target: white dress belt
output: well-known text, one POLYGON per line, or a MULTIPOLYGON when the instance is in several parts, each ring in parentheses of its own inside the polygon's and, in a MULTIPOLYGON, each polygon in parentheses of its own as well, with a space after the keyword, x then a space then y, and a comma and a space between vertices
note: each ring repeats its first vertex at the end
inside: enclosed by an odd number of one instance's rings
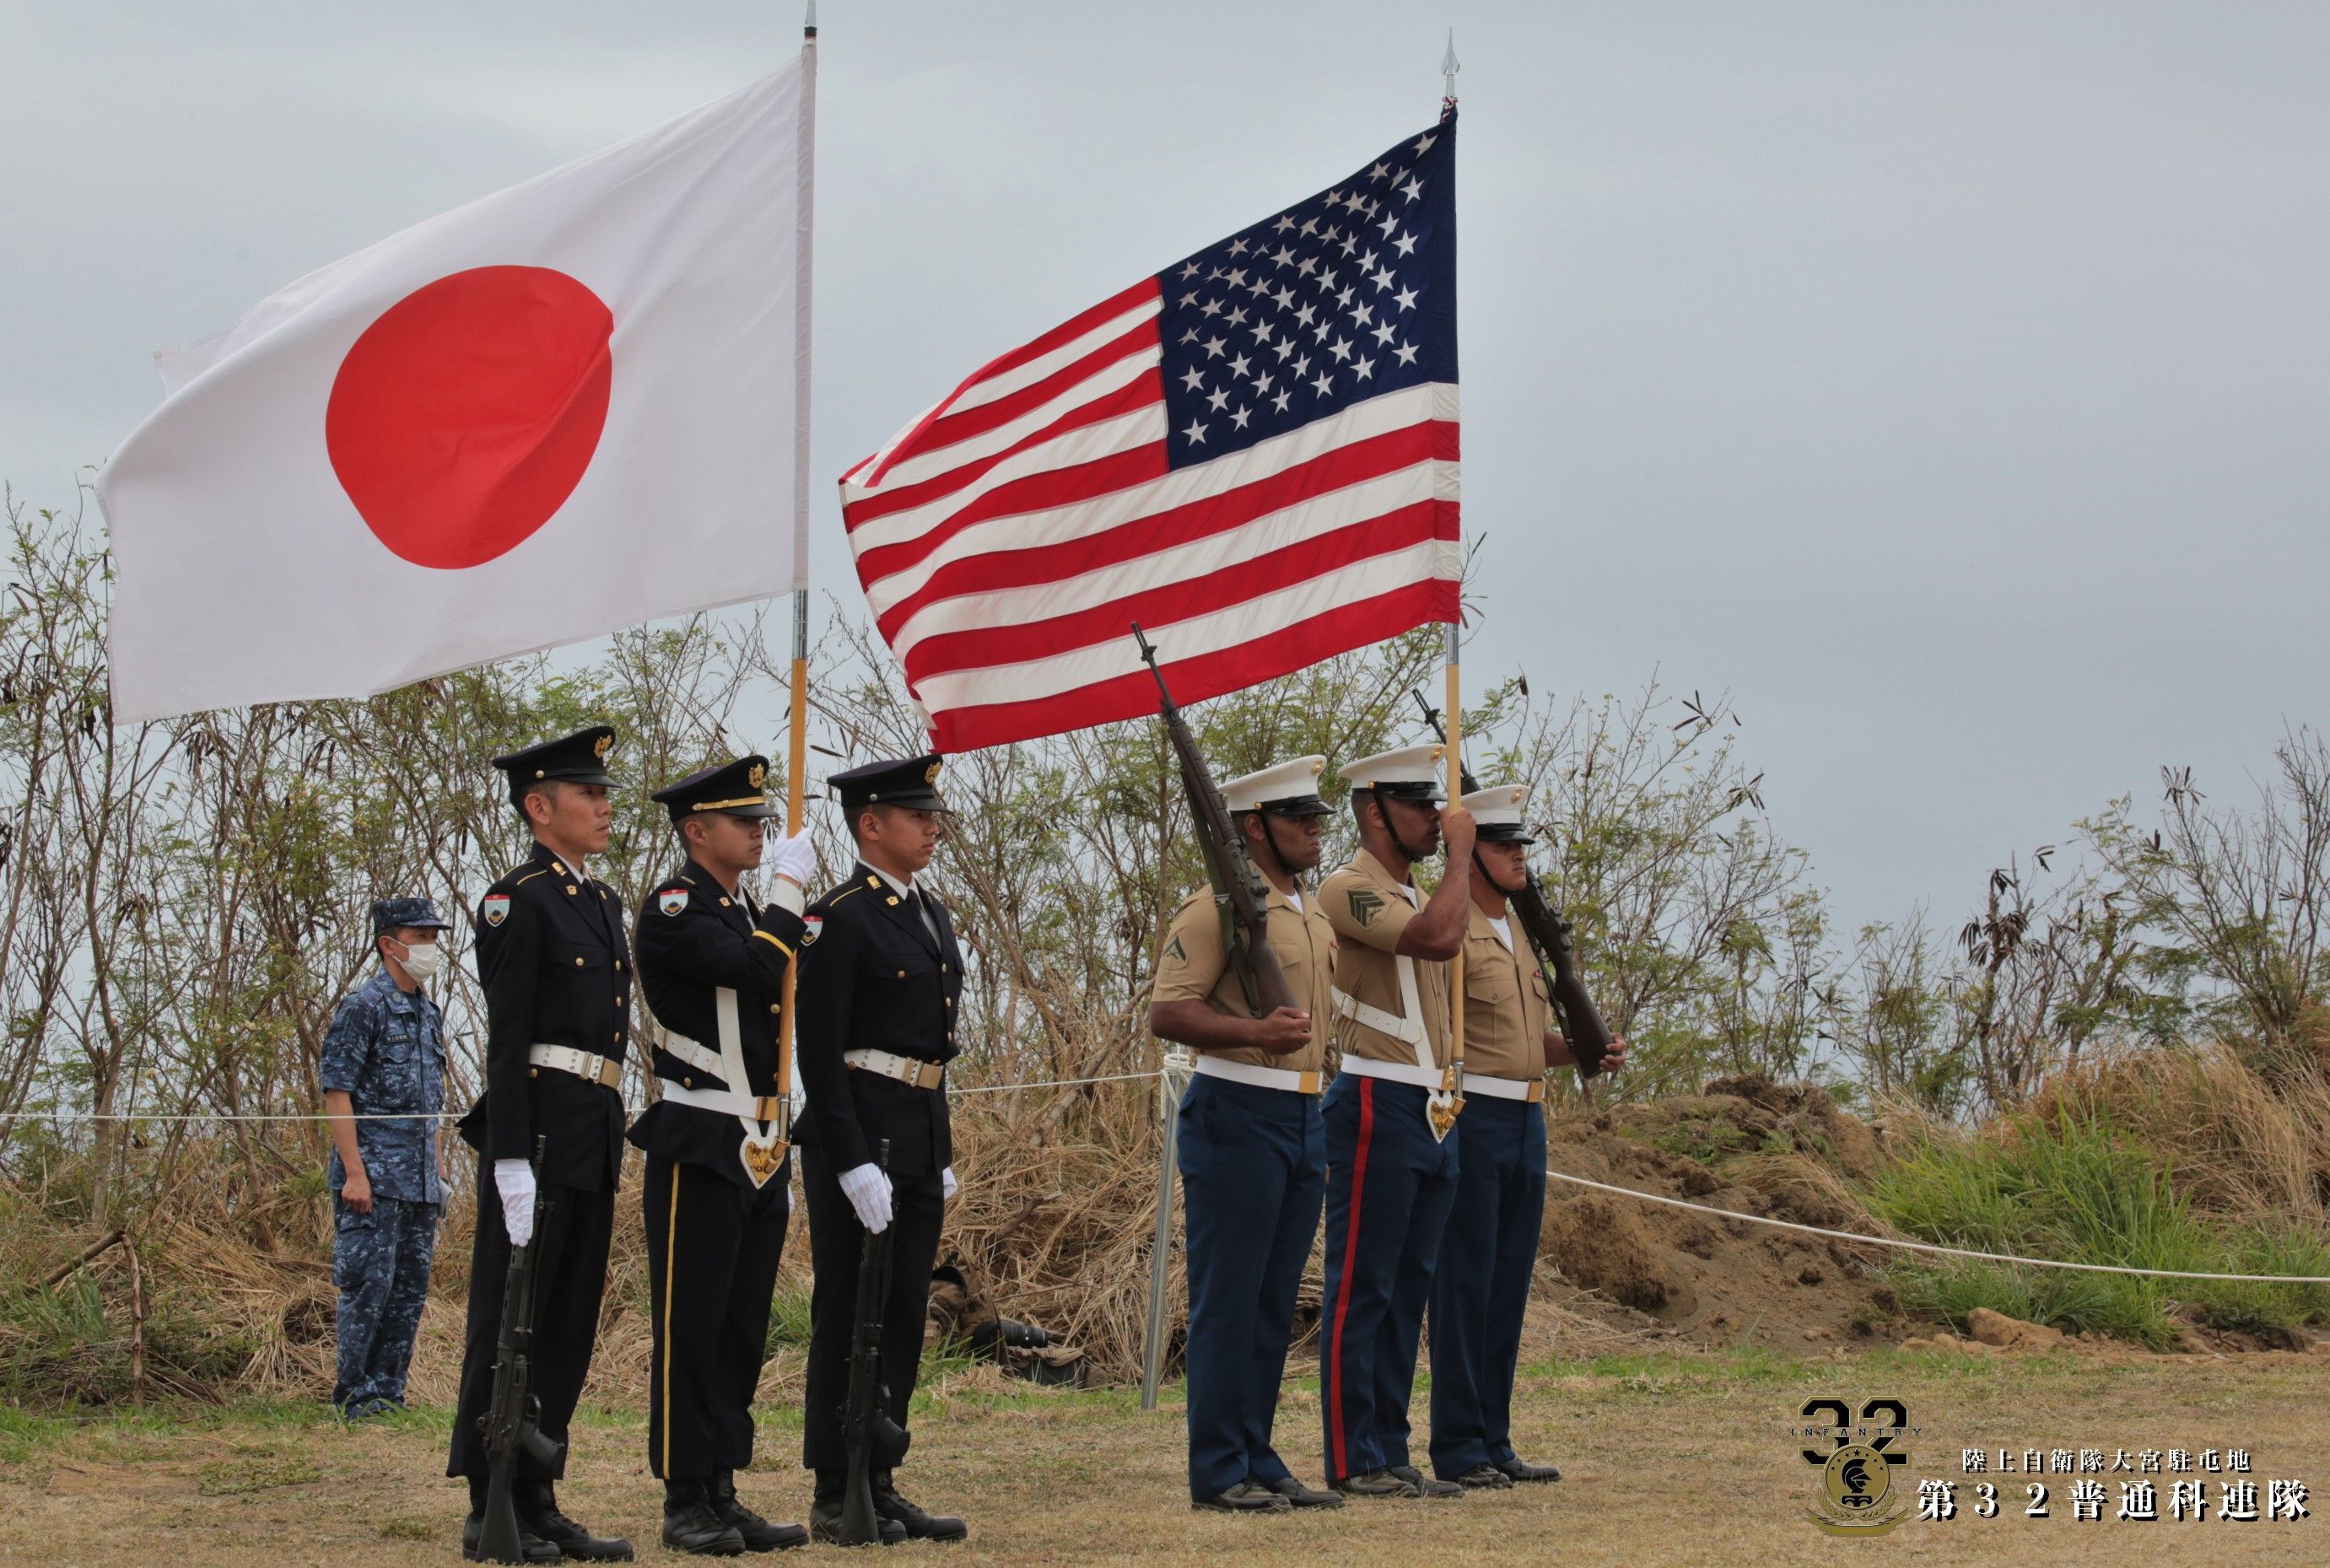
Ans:
POLYGON ((847 1066, 921 1088, 933 1090, 941 1088, 944 1081, 944 1066, 876 1049, 852 1049, 843 1052, 843 1061, 847 1066))
POLYGON ((1314 1096, 1321 1092, 1322 1075, 1319 1071, 1297 1071, 1229 1061, 1203 1053, 1196 1057, 1195 1072, 1258 1087, 1314 1096))
POLYGON ((667 1030, 664 1034, 662 1046, 668 1053, 701 1072, 725 1078, 721 1054, 684 1035, 667 1030))
POLYGON ((1522 1080, 1509 1079, 1468 1072, 1463 1079, 1466 1094, 1536 1103, 1543 1100, 1546 1082, 1542 1077, 1522 1080))
POLYGON ((1413 1046, 1420 1044, 1425 1039, 1425 1025, 1420 1017, 1402 1017, 1361 1002, 1349 993, 1339 988, 1331 992, 1335 1011, 1340 1016, 1356 1022, 1369 1028, 1413 1046))
POLYGON ((698 1090, 665 1079, 658 1079, 661 1096, 666 1101, 761 1122, 777 1120, 785 1100, 780 1097, 761 1097, 724 1090, 698 1090))
POLYGON ((620 1081, 622 1064, 620 1059, 612 1059, 569 1046, 546 1044, 535 1044, 527 1048, 527 1061, 535 1067, 546 1067, 611 1087, 616 1086, 620 1081))
POLYGON ((1415 1063, 1388 1062, 1347 1054, 1342 1057, 1340 1070, 1342 1074, 1383 1079, 1438 1091, 1452 1086, 1452 1071, 1425 1068, 1415 1063))

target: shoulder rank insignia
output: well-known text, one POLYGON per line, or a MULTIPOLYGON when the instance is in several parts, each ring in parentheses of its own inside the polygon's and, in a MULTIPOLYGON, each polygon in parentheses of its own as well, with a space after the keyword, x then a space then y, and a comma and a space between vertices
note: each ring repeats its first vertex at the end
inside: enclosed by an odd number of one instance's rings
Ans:
POLYGON ((506 919, 510 908, 511 899, 508 893, 493 893, 485 897, 480 907, 481 917, 488 927, 498 927, 506 919))
POLYGON ((668 889, 658 893, 658 907, 665 916, 676 916, 684 911, 689 901, 689 893, 685 889, 668 889))
POLYGON ((825 921, 823 916, 809 916, 804 921, 805 929, 800 940, 803 946, 814 941, 820 934, 825 921))

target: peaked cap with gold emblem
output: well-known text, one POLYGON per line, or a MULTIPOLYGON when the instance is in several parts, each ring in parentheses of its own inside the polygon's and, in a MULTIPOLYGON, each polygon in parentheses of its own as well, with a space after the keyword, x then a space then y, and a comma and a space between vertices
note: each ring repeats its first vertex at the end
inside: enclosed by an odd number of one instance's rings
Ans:
POLYGON ((1326 817, 1333 810, 1318 793, 1317 781, 1323 770, 1325 759, 1320 755, 1300 757, 1225 781, 1220 788, 1226 808, 1231 812, 1259 811, 1287 817, 1326 817))
POLYGON ((522 797, 526 787, 539 781, 554 780, 613 787, 616 781, 606 767, 606 759, 614 742, 615 730, 611 725, 600 724, 492 760, 492 765, 507 775, 514 802, 522 797))
POLYGON ((1393 750, 1355 760, 1340 769, 1340 777, 1355 789, 1369 789, 1387 797, 1428 803, 1444 798, 1444 791, 1445 747, 1438 744, 1423 744, 1393 750))
POLYGON ((781 808, 768 798, 764 788, 770 772, 766 758, 756 754, 702 769, 652 793, 651 798, 666 806, 675 825, 697 813, 721 813, 752 819, 779 817, 781 808))
POLYGON ((829 776, 827 782, 847 813, 870 804, 890 805, 911 810, 950 811, 935 787, 944 762, 939 755, 929 754, 911 759, 878 761, 829 776))
POLYGON ((1463 796, 1461 805, 1473 815, 1481 841, 1534 843, 1535 837, 1523 818, 1529 793, 1525 786, 1501 784, 1477 789, 1463 796))

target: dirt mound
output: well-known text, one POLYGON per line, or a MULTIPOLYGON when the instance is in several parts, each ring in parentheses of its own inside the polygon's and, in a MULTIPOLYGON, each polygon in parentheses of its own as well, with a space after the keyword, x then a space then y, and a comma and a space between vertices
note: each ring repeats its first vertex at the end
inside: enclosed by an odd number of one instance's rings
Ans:
POLYGON ((1897 1304, 1877 1274, 1878 1249, 1757 1224, 1727 1215, 1755 1215, 1862 1233, 1883 1233, 1846 1185, 1874 1173, 1882 1156, 1878 1135, 1812 1085, 1778 1085, 1753 1076, 1715 1080, 1701 1095, 1556 1117, 1549 1126, 1549 1165, 1558 1173, 1703 1205, 1718 1214, 1610 1195, 1555 1178, 1549 1186, 1541 1262, 1586 1296, 1569 1307, 1605 1302, 1613 1316, 1718 1346, 1748 1341, 1801 1350, 1807 1341, 1865 1339, 1897 1315, 1897 1304))

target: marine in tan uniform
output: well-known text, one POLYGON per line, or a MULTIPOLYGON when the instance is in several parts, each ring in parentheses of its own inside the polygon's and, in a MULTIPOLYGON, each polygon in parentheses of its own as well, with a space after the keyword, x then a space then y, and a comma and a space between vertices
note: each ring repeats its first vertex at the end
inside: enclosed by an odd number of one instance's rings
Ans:
POLYGON ((1198 1069, 1180 1105, 1175 1148, 1183 1180, 1190 1311, 1187 1354, 1190 1492, 1194 1507, 1241 1513, 1341 1506, 1340 1494, 1308 1488, 1293 1477, 1273 1446, 1272 1431, 1302 1272, 1319 1222, 1325 1173, 1320 1098, 1331 1008, 1331 926, 1300 879, 1320 864, 1320 823, 1331 810, 1316 791, 1323 758, 1302 757, 1227 781, 1221 789, 1249 859, 1270 884, 1264 912, 1267 940, 1298 1005, 1255 1016, 1228 952, 1211 890, 1194 893, 1174 915, 1159 960, 1150 1019, 1153 1033, 1198 1050, 1198 1069))
MULTIPOLYGON (((1558 1468, 1521 1460, 1511 1444, 1510 1411, 1522 1327, 1539 1239, 1546 1185, 1547 1139, 1542 1103, 1549 1068, 1571 1065, 1571 1054, 1556 1029, 1547 981, 1534 951, 1511 915, 1507 896, 1525 888, 1530 833, 1525 823, 1526 789, 1501 784, 1463 797, 1479 827, 1463 964, 1465 1088, 1463 1159, 1431 1296, 1431 1456, 1436 1476, 1474 1489, 1560 1479, 1558 1468)), ((1613 1068, 1624 1058, 1620 1041, 1605 1060, 1613 1068)))
POLYGON ((1408 1462, 1408 1407, 1419 1337, 1443 1230, 1455 1193, 1459 1154, 1446 963, 1460 949, 1468 906, 1474 824, 1465 810, 1439 810, 1443 748, 1417 745, 1346 766, 1362 853, 1322 884, 1320 896, 1338 937, 1334 982, 1341 1072, 1322 1105, 1328 1166, 1321 1387, 1328 1482, 1353 1497, 1457 1497, 1463 1488, 1425 1475, 1408 1462), (1417 895, 1411 867, 1441 849, 1444 836, 1449 852, 1440 883, 1428 901, 1417 895))

